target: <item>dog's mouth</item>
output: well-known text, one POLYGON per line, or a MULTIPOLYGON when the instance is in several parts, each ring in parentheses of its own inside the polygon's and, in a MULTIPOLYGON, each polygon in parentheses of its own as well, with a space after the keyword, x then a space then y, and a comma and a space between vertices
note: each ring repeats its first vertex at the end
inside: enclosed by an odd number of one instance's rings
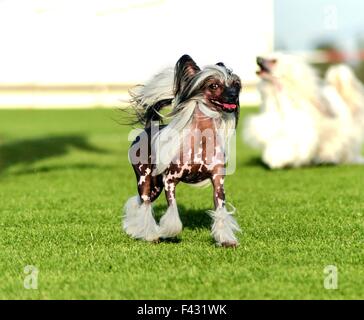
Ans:
POLYGON ((214 99, 210 99, 210 102, 221 109, 226 112, 232 112, 236 110, 237 108, 237 104, 233 103, 229 103, 221 102, 219 101, 214 99))
POLYGON ((276 62, 276 60, 270 60, 259 57, 257 57, 257 65, 259 66, 260 70, 257 71, 257 75, 262 76, 271 74, 271 69, 274 65, 276 62))

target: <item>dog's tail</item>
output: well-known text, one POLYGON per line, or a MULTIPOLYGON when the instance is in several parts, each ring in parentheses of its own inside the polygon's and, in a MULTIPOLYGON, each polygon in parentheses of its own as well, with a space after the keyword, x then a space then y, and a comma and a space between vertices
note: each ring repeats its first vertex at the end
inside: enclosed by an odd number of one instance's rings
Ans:
POLYGON ((355 116, 358 112, 362 113, 364 110, 364 87, 351 68, 345 65, 337 65, 329 68, 326 74, 325 80, 328 84, 333 86, 337 91, 341 97, 348 106, 351 112, 355 116))
POLYGON ((174 68, 167 68, 152 78, 144 85, 139 85, 130 90, 129 93, 131 97, 130 101, 130 105, 135 112, 136 118, 135 124, 139 123, 146 127, 149 127, 152 121, 163 121, 163 115, 159 112, 166 107, 172 105, 174 97, 174 68))

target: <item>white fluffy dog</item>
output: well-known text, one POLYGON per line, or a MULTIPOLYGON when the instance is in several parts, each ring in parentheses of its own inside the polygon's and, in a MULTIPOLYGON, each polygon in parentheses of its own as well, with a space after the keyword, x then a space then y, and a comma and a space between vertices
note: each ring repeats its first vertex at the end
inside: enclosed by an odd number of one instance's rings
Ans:
POLYGON ((250 116, 246 119, 243 133, 245 141, 250 145, 262 150, 262 161, 272 169, 291 167, 298 167, 306 165, 326 163, 330 164, 351 163, 364 163, 361 151, 364 138, 364 88, 349 67, 342 65, 331 67, 328 71, 324 82, 320 80, 314 69, 297 57, 279 54, 266 58, 258 58, 257 62, 260 69, 257 73, 262 80, 258 87, 262 97, 261 109, 259 114, 250 116))

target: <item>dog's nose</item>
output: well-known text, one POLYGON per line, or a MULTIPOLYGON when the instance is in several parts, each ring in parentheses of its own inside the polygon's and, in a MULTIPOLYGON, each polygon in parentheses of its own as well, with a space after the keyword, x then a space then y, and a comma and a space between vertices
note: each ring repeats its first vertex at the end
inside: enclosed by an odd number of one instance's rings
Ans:
POLYGON ((264 63, 264 59, 261 57, 257 57, 257 64, 260 65, 264 63))
POLYGON ((225 95, 229 102, 234 103, 239 96, 239 89, 236 87, 230 87, 225 89, 225 95))

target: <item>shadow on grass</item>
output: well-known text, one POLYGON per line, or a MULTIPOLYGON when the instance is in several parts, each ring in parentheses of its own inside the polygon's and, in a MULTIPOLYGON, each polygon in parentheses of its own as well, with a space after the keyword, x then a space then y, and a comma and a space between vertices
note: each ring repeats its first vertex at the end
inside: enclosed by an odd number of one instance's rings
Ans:
POLYGON ((109 169, 113 168, 113 166, 107 165, 102 165, 88 164, 81 163, 77 164, 64 165, 44 166, 35 168, 31 168, 17 171, 12 174, 17 175, 25 175, 32 174, 45 173, 54 171, 73 170, 95 169, 109 169))
MULTIPOLYGON (((206 212, 209 208, 205 210, 188 209, 183 205, 178 204, 179 214, 184 228, 195 229, 210 229, 212 221, 207 212, 206 212)), ((158 222, 160 219, 167 210, 167 206, 159 205, 154 208, 156 215, 158 222)))
MULTIPOLYGON (((98 153, 107 153, 106 150, 91 145, 83 135, 63 135, 61 136, 50 136, 31 139, 19 140, 0 145, 0 173, 1 173, 10 167, 17 164, 30 165, 38 161, 49 158, 65 155, 70 151, 70 148, 75 148, 84 151, 98 153)), ((50 167, 43 170, 50 170, 53 168, 50 167)))
POLYGON ((254 167, 258 167, 262 168, 266 170, 270 170, 268 166, 262 161, 260 157, 252 157, 247 161, 243 162, 243 166, 254 167))
POLYGON ((291 172, 303 170, 316 170, 331 169, 340 166, 333 164, 316 164, 307 165, 300 167, 286 167, 278 169, 271 169, 262 161, 260 157, 254 157, 249 159, 249 160, 242 163, 243 166, 254 167, 259 167, 265 169, 266 171, 273 172, 291 171, 291 172))

